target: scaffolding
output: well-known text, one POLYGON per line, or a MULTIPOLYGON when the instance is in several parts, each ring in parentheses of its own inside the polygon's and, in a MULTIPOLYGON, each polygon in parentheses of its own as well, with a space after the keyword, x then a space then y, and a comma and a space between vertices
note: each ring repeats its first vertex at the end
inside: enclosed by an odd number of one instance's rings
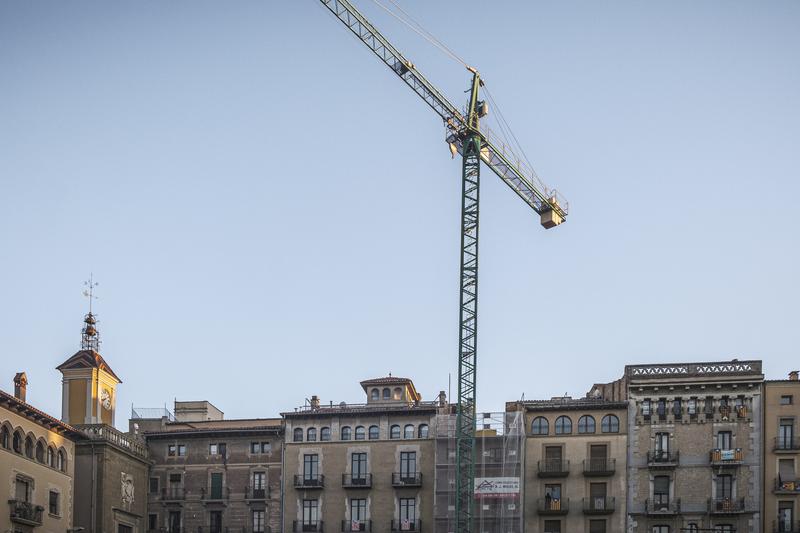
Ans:
MULTIPOLYGON (((479 413, 476 420, 478 428, 475 434, 475 495, 472 530, 476 533, 521 533, 523 514, 522 506, 524 426, 522 410, 502 413, 479 413)), ((434 507, 434 533, 456 533, 457 526, 455 513, 456 501, 456 437, 457 423, 455 414, 438 414, 436 426, 436 461, 434 507)))

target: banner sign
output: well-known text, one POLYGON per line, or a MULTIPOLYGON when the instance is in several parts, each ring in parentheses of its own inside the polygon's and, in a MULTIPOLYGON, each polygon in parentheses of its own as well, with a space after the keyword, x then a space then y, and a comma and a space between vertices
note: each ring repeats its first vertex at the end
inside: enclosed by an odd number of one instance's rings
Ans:
POLYGON ((475 478, 475 498, 514 498, 518 497, 520 490, 520 477, 487 477, 485 478, 475 478))

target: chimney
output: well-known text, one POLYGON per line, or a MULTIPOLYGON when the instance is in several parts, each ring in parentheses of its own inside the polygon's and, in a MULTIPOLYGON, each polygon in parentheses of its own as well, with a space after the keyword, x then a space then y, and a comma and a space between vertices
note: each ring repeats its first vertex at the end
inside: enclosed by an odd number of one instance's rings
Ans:
POLYGON ((438 395, 438 403, 439 407, 446 407, 447 405, 447 399, 445 391, 440 391, 438 395))
POLYGON ((318 410, 320 407, 320 400, 318 396, 317 395, 313 395, 310 401, 310 405, 312 410, 318 410))
POLYGON ((794 381, 798 381, 798 377, 799 371, 795 370, 790 372, 789 373, 789 380, 794 381))
POLYGON ((15 397, 23 402, 26 402, 26 389, 28 381, 27 377, 25 372, 20 372, 15 375, 14 380, 14 393, 15 397))

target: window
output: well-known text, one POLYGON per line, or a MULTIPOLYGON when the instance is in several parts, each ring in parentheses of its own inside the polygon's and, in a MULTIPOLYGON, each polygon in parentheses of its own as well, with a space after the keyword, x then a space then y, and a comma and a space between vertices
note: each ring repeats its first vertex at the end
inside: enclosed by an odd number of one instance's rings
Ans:
POLYGON ((681 399, 676 397, 673 401, 672 411, 674 416, 679 417, 682 415, 682 410, 681 399))
POLYGON ((253 510, 252 513, 252 529, 253 533, 264 533, 265 529, 265 510, 253 510))
POLYGON ((25 456, 29 458, 29 459, 33 459, 34 457, 34 447, 33 440, 29 437, 27 437, 25 441, 25 456))
POLYGON ((117 529, 117 533, 133 533, 133 527, 129 525, 125 524, 118 524, 117 529))
POLYGON ((655 436, 655 457, 656 461, 666 461, 669 459, 670 439, 670 434, 666 432, 658 432, 655 436))
POLYGON ((0 446, 5 449, 8 449, 10 444, 10 432, 6 426, 2 426, 0 429, 0 446))
POLYGON ((666 399, 664 398, 660 398, 657 402, 657 413, 660 418, 664 418, 666 415, 666 399))
POLYGON ((793 402, 793 396, 791 395, 782 395, 780 399, 780 405, 791 405, 793 402))
POLYGON ((303 510, 302 521, 303 531, 316 531, 317 525, 319 520, 318 509, 318 500, 315 499, 311 500, 303 500, 303 510))
POLYGON ((326 442, 331 440, 331 431, 330 427, 322 427, 320 431, 320 441, 326 442))
POLYGON ((158 515, 156 514, 149 514, 148 517, 148 530, 150 531, 154 531, 158 529, 158 515))
POLYGON ((734 526, 730 524, 721 524, 715 526, 714 529, 715 532, 732 533, 735 531, 734 526))
POLYGON ((606 533, 606 520, 589 520, 589 533, 606 533))
POLYGON ((534 435, 547 435, 549 432, 549 424, 546 418, 540 416, 533 419, 531 427, 531 433, 534 435))
POLYGON ((57 469, 63 472, 66 472, 66 453, 63 449, 58 451, 57 458, 57 469))
POLYGON ((788 450, 793 449, 794 433, 794 420, 791 418, 783 418, 779 420, 777 444, 778 449, 788 450))
POLYGON ((606 503, 607 493, 607 488, 606 483, 590 483, 590 509, 603 511, 607 509, 606 503))
POLYGON ((13 437, 12 448, 16 453, 22 453, 22 447, 23 437, 21 433, 15 432, 13 437))
POLYGON ((642 401, 641 408, 641 412, 643 416, 648 417, 651 415, 651 401, 648 399, 646 399, 642 401))
POLYGON ((601 425, 601 431, 604 433, 618 433, 620 428, 619 427, 619 418, 615 415, 606 415, 602 418, 601 425))
POLYGON ((393 439, 400 439, 401 435, 400 426, 398 425, 392 425, 390 429, 390 438, 393 439))
POLYGON ((572 434, 572 422, 570 418, 566 416, 559 416, 555 422, 555 434, 572 434))
POLYGON ((341 440, 344 441, 348 441, 352 439, 352 431, 350 427, 348 426, 343 426, 341 429, 341 440))
POLYGON ((169 444, 168 447, 167 454, 169 457, 173 457, 177 455, 177 445, 173 444, 169 444))
POLYGON ((149 479, 148 492, 151 494, 155 494, 159 492, 159 478, 157 477, 150 477, 149 479))
POLYGON ((317 454, 304 454, 303 475, 304 482, 314 481, 315 483, 319 478, 319 458, 317 454))
POLYGON ((686 529, 688 532, 698 532, 699 528, 698 524, 694 522, 691 522, 687 524, 686 529))
POLYGON ((426 424, 420 424, 418 427, 418 437, 421 439, 428 438, 429 432, 429 426, 426 424))
MULTIPOLYGON (((226 443, 210 443, 209 446, 209 455, 219 455, 225 457, 226 455, 226 443)), ((302 441, 302 436, 301 439, 302 441)))
POLYGON ((257 499, 261 499, 266 497, 266 472, 253 472, 253 481, 252 485, 253 491, 253 498, 257 499))
POLYGON ((350 512, 351 526, 350 531, 361 531, 365 529, 366 521, 366 508, 367 500, 360 498, 358 499, 350 499, 350 512))
POLYGON ((49 514, 57 516, 61 515, 60 514, 60 496, 58 492, 50 490, 49 493, 49 504, 48 508, 49 514))
POLYGON ((778 502, 778 527, 777 531, 784 532, 791 532, 794 525, 794 503, 790 501, 784 501, 782 502, 778 502))
POLYGON ((727 474, 717 476, 716 481, 716 499, 719 500, 724 499, 728 499, 732 498, 732 487, 733 480, 732 475, 727 474))
POLYGON ((251 442, 250 449, 251 454, 270 453, 271 451, 271 443, 267 442, 251 442))
POLYGON ((210 533, 222 533, 222 511, 211 511, 209 514, 209 525, 210 533))
POLYGON ((182 474, 178 473, 171 473, 169 476, 169 484, 173 486, 178 486, 182 484, 182 474))
POLYGON ((591 444, 589 448, 590 455, 589 466, 589 472, 607 472, 610 466, 607 458, 608 454, 607 444, 591 444))
POLYGON ((393 399, 396 400, 401 400, 402 398, 402 389, 398 387, 395 387, 393 391, 393 399))
POLYGON ((544 520, 544 533, 561 533, 561 522, 558 520, 544 520))
POLYGON ((366 432, 364 426, 356 426, 355 431, 355 440, 365 440, 366 436, 366 432))
POLYGON ((407 480, 411 482, 415 481, 417 473, 416 452, 400 452, 400 477, 402 482, 407 480))
POLYGON ((695 398, 690 398, 687 403, 687 411, 690 416, 696 416, 697 412, 697 399, 695 398))
POLYGON ((670 527, 667 525, 654 525, 652 529, 652 533, 670 533, 670 527))
POLYGON ((721 450, 728 450, 732 449, 732 433, 729 431, 720 431, 717 435, 717 448, 721 450))
MULTIPOLYGON (((261 453, 271 453, 271 443, 269 442, 262 442, 261 445, 261 453)), ((330 435, 328 431, 328 439, 326 440, 330 440, 330 435)))
POLYGON ((26 502, 30 502, 31 492, 31 488, 32 480, 30 481, 17 475, 15 482, 15 499, 19 501, 26 502))
POLYGON ((411 531, 416 531, 416 499, 412 498, 399 498, 400 516, 399 515, 400 522, 400 530, 411 531))
POLYGON ((596 423, 595 425, 595 420, 592 416, 588 415, 584 415, 579 418, 578 423, 578 434, 586 434, 595 433, 596 423))
POLYGON ((315 442, 317 439, 317 432, 316 428, 311 427, 313 428, 308 428, 307 433, 307 441, 310 442, 315 442))
POLYGON ((380 393, 379 389, 375 388, 371 390, 371 400, 374 401, 378 401, 380 398, 380 393))
POLYGON ((302 442, 303 440, 303 429, 301 428, 295 428, 293 431, 293 442, 302 442))
POLYGON ((53 468, 56 468, 57 464, 56 459, 56 453, 52 447, 48 447, 47 450, 47 465, 53 468))
POLYGON ((655 476, 653 484, 654 488, 654 498, 655 510, 661 510, 669 507, 669 498, 670 480, 669 476, 655 476))
POLYGON ((389 388, 384 388, 382 392, 382 396, 384 400, 389 400, 391 396, 391 393, 389 388))
POLYGON ((45 463, 45 446, 41 443, 43 442, 37 442, 36 446, 35 455, 37 461, 41 463, 45 463))
POLYGON ((567 467, 563 463, 562 448, 559 446, 545 446, 545 459, 543 464, 540 469, 544 472, 562 472, 567 467))
POLYGON ((561 500, 561 484, 545 484, 545 501, 546 509, 551 509, 551 502, 561 500))
POLYGON ((379 427, 376 425, 372 425, 371 427, 370 425, 368 432, 368 436, 369 440, 375 440, 379 439, 379 427))
POLYGON ((210 492, 210 499, 222 499, 223 487, 223 474, 220 472, 212 472, 210 475, 210 483, 211 487, 210 492))
POLYGON ((352 484, 356 485, 360 484, 365 486, 367 478, 367 453, 363 452, 351 453, 351 476, 352 484))
POLYGON ((413 439, 415 434, 414 427, 412 424, 406 424, 404 428, 404 433, 403 438, 406 439, 413 439))

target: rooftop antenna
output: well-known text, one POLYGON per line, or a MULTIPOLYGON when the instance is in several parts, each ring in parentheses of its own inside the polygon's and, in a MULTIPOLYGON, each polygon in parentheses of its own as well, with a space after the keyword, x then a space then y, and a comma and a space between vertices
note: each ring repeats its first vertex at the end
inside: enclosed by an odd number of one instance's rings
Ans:
POLYGON ((82 330, 82 334, 81 349, 99 352, 99 334, 96 328, 96 318, 92 312, 92 301, 98 298, 94 294, 94 288, 98 286, 98 283, 93 281, 93 276, 90 272, 90 278, 84 282, 85 289, 82 294, 89 300, 89 311, 84 320, 84 326, 82 330))

